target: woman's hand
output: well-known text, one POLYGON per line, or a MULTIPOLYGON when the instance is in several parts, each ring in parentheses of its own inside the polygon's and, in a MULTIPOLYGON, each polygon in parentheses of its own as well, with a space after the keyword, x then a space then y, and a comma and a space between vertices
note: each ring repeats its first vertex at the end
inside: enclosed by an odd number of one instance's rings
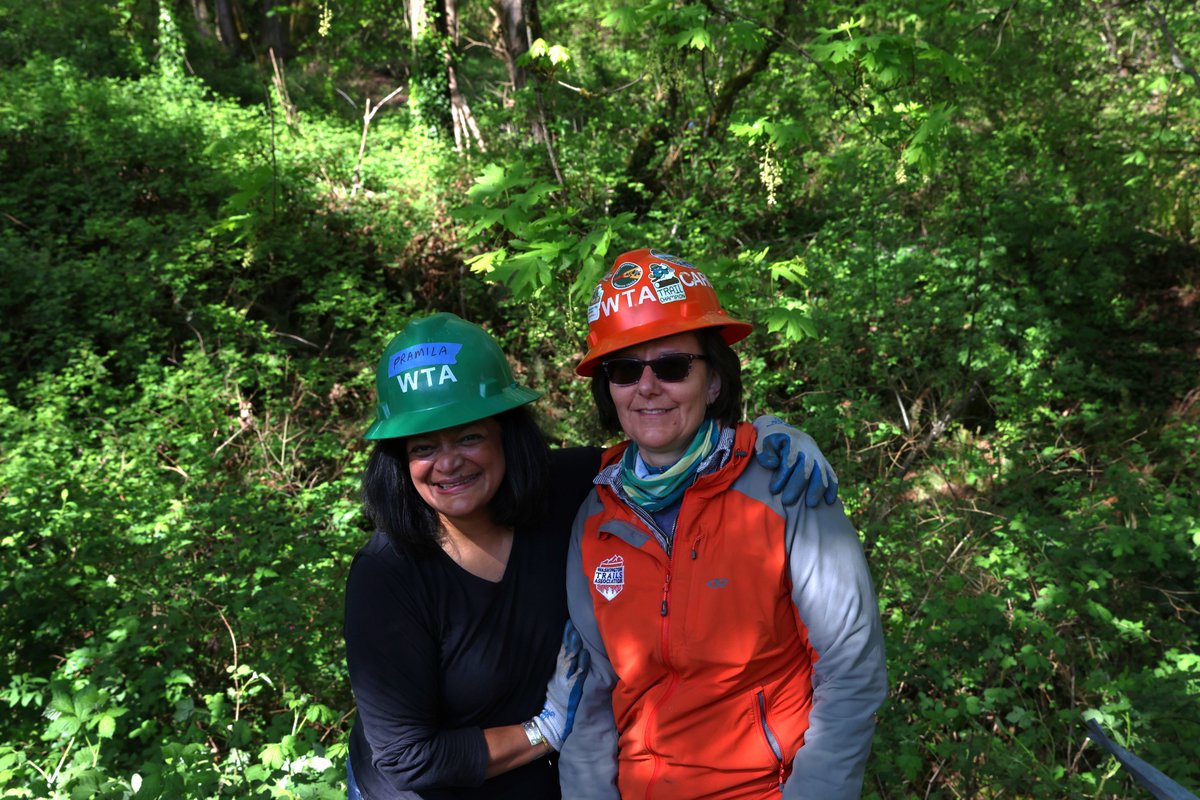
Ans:
POLYGON ((782 492, 782 502, 786 505, 795 505, 803 495, 808 506, 816 507, 822 503, 831 504, 837 499, 838 479, 833 469, 811 436, 773 416, 760 416, 753 421, 757 432, 756 450, 758 463, 775 473, 769 488, 774 495, 782 492))
POLYGON ((563 640, 558 657, 556 671, 548 683, 545 707, 532 721, 555 751, 561 750, 563 742, 571 730, 590 662, 590 656, 573 624, 568 620, 564 628, 563 640))

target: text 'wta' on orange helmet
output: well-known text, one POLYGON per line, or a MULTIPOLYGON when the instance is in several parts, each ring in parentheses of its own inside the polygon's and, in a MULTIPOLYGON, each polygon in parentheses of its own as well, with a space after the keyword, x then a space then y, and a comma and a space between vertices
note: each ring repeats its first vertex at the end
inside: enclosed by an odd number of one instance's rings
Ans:
POLYGON ((628 347, 663 337, 704 328, 718 328, 726 343, 732 344, 748 336, 754 326, 731 318, 721 306, 713 286, 705 274, 683 259, 652 249, 639 249, 618 255, 611 270, 595 288, 588 304, 588 351, 576 368, 577 374, 590 378, 605 357, 628 347))

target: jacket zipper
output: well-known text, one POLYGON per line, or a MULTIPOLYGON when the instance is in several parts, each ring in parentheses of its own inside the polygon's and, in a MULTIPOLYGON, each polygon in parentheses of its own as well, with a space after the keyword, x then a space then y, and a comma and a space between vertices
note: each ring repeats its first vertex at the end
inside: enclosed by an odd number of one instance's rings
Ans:
MULTIPOLYGON (((644 744, 652 759, 654 765, 651 777, 646 788, 645 800, 651 800, 653 789, 656 784, 662 769, 662 761, 655 751, 649 737, 649 733, 653 728, 653 721, 657 716, 658 710, 672 695, 678 683, 678 674, 671 663, 669 652, 669 593, 673 570, 674 546, 679 519, 682 515, 682 505, 674 520, 670 536, 662 530, 652 516, 638 505, 622 498, 625 505, 629 508, 644 522, 663 548, 668 560, 664 579, 660 609, 660 615, 662 619, 660 640, 661 656, 669 676, 668 685, 662 696, 652 709, 647 722, 644 744)), ((699 534, 693 543, 691 554, 693 561, 697 556, 697 547, 702 534, 699 534)))
POLYGON ((650 733, 654 728, 659 709, 670 699, 678 683, 678 675, 671 662, 669 647, 669 626, 670 620, 668 614, 669 607, 668 598, 672 576, 673 555, 668 555, 666 574, 664 579, 661 609, 660 643, 661 657, 669 677, 668 685, 659 701, 652 707, 647 723, 644 744, 653 761, 654 767, 646 788, 645 800, 651 800, 653 790, 661 773, 662 763, 651 741, 650 733))
POLYGON ((642 520, 663 549, 666 555, 670 557, 673 551, 673 536, 669 539, 664 531, 660 528, 651 515, 636 504, 622 498, 622 500, 628 508, 632 510, 638 518, 642 520))
MULTIPOLYGON (((653 516, 631 501, 621 491, 613 491, 621 502, 643 521, 662 547, 668 559, 660 609, 661 621, 661 632, 660 643, 662 659, 669 676, 668 686, 659 700, 652 708, 647 723, 644 744, 654 764, 651 777, 646 787, 645 800, 651 800, 653 790, 659 778, 662 768, 662 760, 654 750, 650 741, 649 734, 659 710, 672 695, 679 681, 678 673, 671 663, 669 655, 669 593, 672 574, 675 535, 682 512, 682 500, 680 511, 675 517, 670 536, 658 526, 653 516)), ((779 789, 782 793, 785 766, 778 745, 766 724, 765 715, 765 702, 760 691, 759 701, 762 712, 762 726, 769 745, 779 761, 779 789)), ((703 531, 694 538, 691 550, 692 561, 698 559, 698 548, 703 536, 703 531)), ((729 460, 722 468, 726 468, 733 460, 747 455, 746 451, 736 450, 730 454, 729 460)))
POLYGON ((782 793, 784 789, 785 769, 782 752, 776 736, 770 727, 767 719, 765 693, 761 690, 755 695, 759 712, 760 729, 763 734, 767 744, 778 764, 778 790, 782 793))

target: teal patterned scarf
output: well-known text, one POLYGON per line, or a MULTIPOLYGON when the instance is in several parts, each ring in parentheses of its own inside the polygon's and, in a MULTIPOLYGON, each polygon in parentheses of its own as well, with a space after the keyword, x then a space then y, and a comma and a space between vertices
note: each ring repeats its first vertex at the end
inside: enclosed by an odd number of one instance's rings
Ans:
POLYGON ((652 474, 640 478, 636 473, 638 450, 636 443, 631 443, 624 454, 622 462, 622 484, 625 491, 634 502, 647 511, 654 512, 667 507, 678 501, 691 482, 697 468, 714 450, 720 438, 720 428, 715 419, 707 418, 700 427, 684 455, 674 464, 662 468, 646 465, 652 474))

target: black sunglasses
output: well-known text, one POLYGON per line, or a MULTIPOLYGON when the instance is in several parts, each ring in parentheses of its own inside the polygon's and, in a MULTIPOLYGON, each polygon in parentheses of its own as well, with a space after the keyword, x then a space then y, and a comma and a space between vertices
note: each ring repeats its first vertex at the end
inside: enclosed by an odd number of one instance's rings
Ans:
POLYGON ((688 353, 671 353, 648 361, 630 357, 616 358, 604 361, 602 365, 611 384, 622 386, 632 385, 640 381, 645 367, 649 366, 658 380, 666 382, 679 382, 685 380, 690 373, 693 360, 707 360, 707 356, 688 353))

